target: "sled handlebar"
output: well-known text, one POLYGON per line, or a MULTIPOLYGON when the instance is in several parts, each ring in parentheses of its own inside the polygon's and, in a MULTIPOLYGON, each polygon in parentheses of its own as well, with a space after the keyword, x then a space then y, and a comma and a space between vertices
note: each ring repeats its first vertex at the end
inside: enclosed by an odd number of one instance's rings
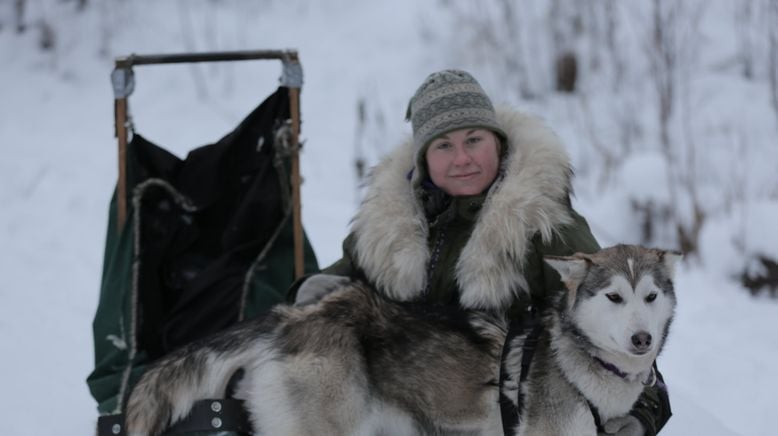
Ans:
POLYGON ((294 61, 298 61, 298 55, 296 50, 255 50, 249 51, 208 52, 196 53, 165 54, 147 55, 140 55, 132 54, 128 56, 117 58, 115 62, 116 68, 130 68, 136 65, 165 64, 180 63, 211 62, 227 61, 275 59, 282 60, 286 59, 294 61))

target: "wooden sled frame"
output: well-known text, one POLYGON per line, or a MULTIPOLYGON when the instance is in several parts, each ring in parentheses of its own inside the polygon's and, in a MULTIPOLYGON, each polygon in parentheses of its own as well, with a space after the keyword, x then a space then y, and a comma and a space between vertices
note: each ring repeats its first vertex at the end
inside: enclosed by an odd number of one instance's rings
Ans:
POLYGON ((300 117, 299 95, 303 79, 299 57, 296 50, 257 50, 251 51, 212 52, 146 55, 134 55, 117 58, 111 77, 114 91, 115 123, 115 132, 118 142, 117 222, 119 232, 126 222, 127 209, 126 198, 126 152, 128 141, 128 110, 127 99, 134 89, 133 67, 141 65, 252 60, 281 60, 283 68, 280 85, 288 87, 289 91, 291 122, 291 177, 294 256, 294 276, 299 279, 304 273, 303 236, 301 214, 299 151, 300 117))

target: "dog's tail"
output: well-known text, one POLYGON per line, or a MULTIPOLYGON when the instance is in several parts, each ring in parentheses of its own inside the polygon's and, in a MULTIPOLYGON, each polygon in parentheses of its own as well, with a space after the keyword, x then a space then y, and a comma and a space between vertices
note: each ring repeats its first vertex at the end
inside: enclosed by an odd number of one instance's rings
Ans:
POLYGON ((224 396, 230 378, 256 356, 250 356, 245 353, 230 353, 211 346, 187 347, 164 358, 143 375, 132 391, 128 401, 125 416, 128 435, 135 436, 160 435, 166 428, 187 416, 196 401, 208 398, 220 398, 224 396))

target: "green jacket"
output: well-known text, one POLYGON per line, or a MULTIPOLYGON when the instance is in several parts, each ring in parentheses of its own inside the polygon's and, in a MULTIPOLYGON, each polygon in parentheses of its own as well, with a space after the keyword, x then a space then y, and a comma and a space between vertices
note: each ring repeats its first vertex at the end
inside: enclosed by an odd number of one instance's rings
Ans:
MULTIPOLYGON (((453 198, 449 207, 429 227, 428 249, 433 253, 437 247, 438 254, 434 261, 427 264, 428 278, 423 297, 425 301, 435 304, 448 304, 457 302, 458 293, 455 275, 457 261, 470 236, 484 202, 485 195, 453 198)), ((539 233, 533 236, 524 261, 523 274, 527 281, 529 293, 519 292, 511 306, 511 313, 525 310, 532 304, 541 304, 546 301, 548 290, 559 289, 559 275, 542 260, 545 255, 565 256, 580 252, 592 253, 600 248, 590 231, 586 220, 571 208, 569 212, 573 219, 572 223, 558 229, 550 241, 544 241, 539 233)), ((348 276, 367 276, 358 265, 355 242, 355 234, 351 233, 343 243, 343 257, 331 265, 323 269, 323 273, 348 276)))
MULTIPOLYGON (((576 252, 594 252, 600 248, 585 219, 573 210, 570 204, 571 173, 569 158, 554 133, 538 120, 524 114, 507 110, 497 110, 498 121, 507 135, 506 151, 502 160, 500 175, 486 193, 477 196, 450 198, 431 187, 424 171, 413 170, 416 150, 412 141, 408 141, 384 159, 373 171, 364 202, 353 221, 351 234, 344 240, 342 258, 325 269, 326 273, 363 277, 381 293, 400 301, 425 301, 442 304, 457 304, 467 308, 505 311, 514 319, 527 313, 530 307, 545 305, 552 292, 563 289, 558 274, 542 260, 544 255, 570 255, 576 252)), ((666 391, 654 387, 646 389, 632 413, 643 422, 649 435, 655 434, 669 419, 671 412, 666 391)))

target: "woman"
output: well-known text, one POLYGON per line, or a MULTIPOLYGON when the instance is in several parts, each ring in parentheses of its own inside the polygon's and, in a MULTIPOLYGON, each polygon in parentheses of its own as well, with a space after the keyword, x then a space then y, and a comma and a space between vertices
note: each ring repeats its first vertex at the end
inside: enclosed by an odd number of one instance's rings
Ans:
MULTIPOLYGON (((465 71, 445 70, 430 75, 412 97, 406 115, 413 127, 413 140, 402 145, 374 169, 366 197, 353 222, 351 233, 344 243, 344 257, 301 285, 297 294, 297 304, 318 298, 314 293, 339 281, 341 276, 362 277, 390 298, 402 301, 422 301, 432 304, 457 304, 465 308, 505 311, 515 320, 543 303, 546 293, 561 288, 558 275, 542 262, 543 255, 570 255, 576 252, 593 252, 600 249, 584 218, 573 211, 570 201, 572 171, 568 156, 554 133, 536 119, 512 110, 494 110, 492 103, 476 80, 465 71)), ((670 410, 666 391, 651 387, 642 396, 631 415, 605 423, 605 429, 621 436, 654 434, 669 420, 670 410)))

